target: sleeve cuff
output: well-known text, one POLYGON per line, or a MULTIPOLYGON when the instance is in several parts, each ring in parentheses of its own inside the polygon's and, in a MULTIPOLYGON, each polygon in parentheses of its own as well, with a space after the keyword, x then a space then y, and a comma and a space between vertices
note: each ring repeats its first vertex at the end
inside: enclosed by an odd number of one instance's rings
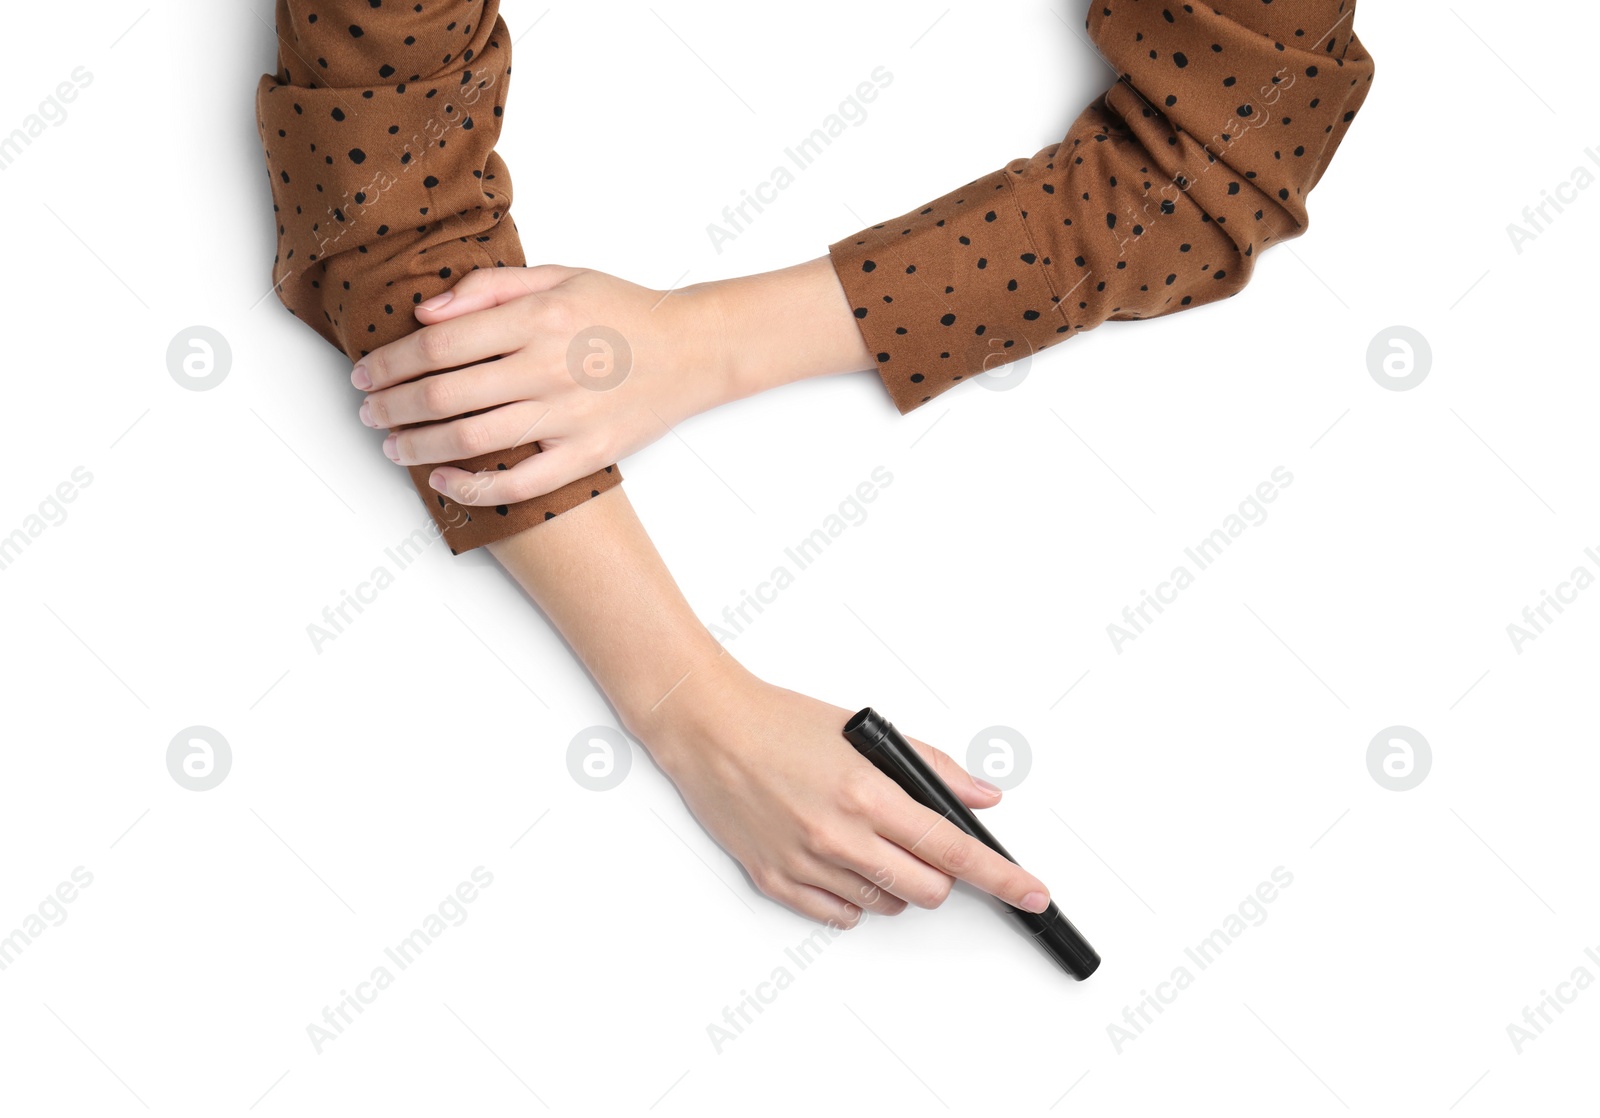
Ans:
POLYGON ((967 379, 1019 359, 1068 335, 1070 329, 1046 270, 1050 262, 1036 250, 1011 186, 1009 170, 1000 169, 909 213, 831 244, 829 255, 890 398, 903 415, 967 379))
MULTIPOLYGON (((413 483, 423 498, 452 554, 458 554, 519 533, 547 521, 620 484, 622 473, 619 466, 612 465, 542 496, 509 505, 489 506, 463 506, 431 489, 427 480, 436 465, 408 466, 413 483)), ((491 454, 452 464, 473 471, 508 467, 527 456, 525 446, 512 453, 491 454)))

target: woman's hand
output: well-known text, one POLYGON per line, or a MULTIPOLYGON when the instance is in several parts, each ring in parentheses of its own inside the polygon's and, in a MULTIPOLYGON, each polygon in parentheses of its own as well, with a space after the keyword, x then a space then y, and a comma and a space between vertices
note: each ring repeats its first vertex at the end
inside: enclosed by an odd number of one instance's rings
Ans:
MULTIPOLYGON (((698 680, 694 697, 673 695, 670 709, 682 712, 636 728, 706 830, 742 864, 762 893, 813 919, 853 927, 864 909, 884 915, 898 914, 909 904, 931 909, 943 903, 958 877, 1025 911, 1040 912, 1049 904, 1044 883, 937 814, 915 802, 852 747, 841 732, 852 712, 764 682, 727 658, 698 680)), ((914 739, 913 744, 967 806, 980 809, 998 802, 1000 791, 973 778, 944 753, 914 739)))
MULTIPOLYGON (((851 712, 763 682, 741 666, 694 615, 651 545, 620 486, 542 525, 488 545, 551 619, 602 687, 628 733, 643 743, 711 836, 742 864, 762 891, 806 915, 851 926, 864 908, 884 913, 940 904, 958 877, 1022 909, 1043 911, 1048 893, 1039 880, 914 801, 851 746, 842 733, 851 712)), ((990 806, 1000 799, 941 752, 913 742, 962 801, 972 807, 990 806)))
POLYGON ((399 464, 444 463, 537 441, 542 450, 507 469, 476 473, 443 464, 429 478, 434 487, 463 505, 507 505, 547 493, 641 449, 693 414, 779 384, 809 376, 869 368, 872 364, 832 267, 825 258, 790 269, 662 292, 599 272, 558 266, 476 269, 445 293, 414 308, 425 327, 363 357, 351 374, 355 387, 370 390, 359 412, 367 426, 392 429, 384 451, 399 464))
POLYGON ((718 305, 706 288, 662 293, 599 272, 549 265, 531 268, 491 268, 472 271, 454 288, 415 308, 418 318, 429 325, 364 357, 351 376, 356 386, 370 388, 359 415, 368 426, 396 429, 383 444, 390 458, 400 464, 446 462, 537 441, 543 450, 506 470, 476 474, 442 465, 429 480, 434 487, 464 505, 491 505, 523 501, 598 470, 665 434, 672 425, 727 398, 728 371, 718 305))

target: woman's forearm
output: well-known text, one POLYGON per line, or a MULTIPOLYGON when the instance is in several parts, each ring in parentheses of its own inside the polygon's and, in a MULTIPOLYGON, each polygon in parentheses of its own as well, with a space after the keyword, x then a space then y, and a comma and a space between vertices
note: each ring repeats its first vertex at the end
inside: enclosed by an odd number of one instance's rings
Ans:
POLYGON ((659 754, 663 740, 658 730, 715 681, 743 670, 695 617, 621 488, 617 487, 540 526, 486 545, 497 560, 513 575, 562 634, 608 696, 627 730, 659 754))
POLYGON ((876 361, 866 346, 843 287, 827 256, 779 270, 700 285, 719 309, 727 364, 726 381, 735 399, 807 378, 870 369, 876 361))

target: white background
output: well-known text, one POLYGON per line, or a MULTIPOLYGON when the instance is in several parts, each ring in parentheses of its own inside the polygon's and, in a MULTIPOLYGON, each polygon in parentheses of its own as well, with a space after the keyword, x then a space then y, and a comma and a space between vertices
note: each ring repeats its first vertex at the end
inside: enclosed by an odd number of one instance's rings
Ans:
MULTIPOLYGON (((1600 189, 1590 188, 1519 254, 1505 229, 1600 150, 1587 94, 1600 18, 1588 4, 1543 5, 1534 20, 1491 0, 1362 5, 1357 28, 1379 64, 1373 95, 1312 201, 1309 235, 1268 255, 1239 299, 1154 322, 1112 324, 1039 357, 1012 392, 965 386, 902 418, 870 374, 799 386, 698 418, 624 465, 631 497, 700 617, 713 623, 881 465, 894 482, 729 648, 762 677, 851 708, 868 704, 962 759, 981 728, 1011 726, 1029 741, 1033 765, 988 823, 1052 891, 1106 959, 1088 983, 1066 980, 965 888, 940 909, 866 920, 800 970, 784 953, 821 928, 765 899, 704 833, 642 749, 615 790, 589 792, 568 774, 568 742, 616 717, 558 636, 486 555, 430 551, 319 654, 306 630, 425 516, 412 488, 359 421, 344 359, 268 297, 273 221, 252 111, 256 78, 275 64, 269 2, 79 2, 42 19, 11 13, 0 134, 18 126, 79 65, 94 80, 0 177, 8 226, 3 535, 82 466, 93 480, 0 577, 8 722, 0 790, 0 936, 12 930, 81 865, 94 880, 0 975, 0 1110, 12 1113, 797 1113, 858 1106, 965 1112, 1502 1114, 1592 1106, 1600 993, 1588 987, 1519 1055, 1506 1028, 1581 966, 1600 977, 1594 704, 1600 588, 1585 593, 1519 653, 1506 629, 1600 546, 1594 491, 1594 268, 1600 189), (1137 640, 1116 651, 1105 630, 1281 465, 1293 486, 1137 640), (494 883, 320 1055, 306 1030, 480 865, 494 883), (168 741, 191 725, 214 727, 232 746, 232 771, 210 792, 186 791, 167 772, 168 741), (217 389, 187 392, 167 373, 168 342, 196 324, 226 336, 233 367, 217 389), (1368 343, 1397 324, 1422 332, 1434 361, 1420 388, 1389 392, 1368 373, 1368 343), (1400 724, 1427 738, 1432 768, 1412 791, 1382 788, 1366 763, 1373 735, 1400 724), (1281 865, 1294 882, 1203 972, 1185 957, 1281 865), (720 1052, 706 1029, 783 964, 795 978, 720 1052), (1194 980, 1120 1049, 1107 1028, 1185 963, 1194 980)), ((503 144, 530 259, 604 268, 659 288, 786 265, 1053 141, 1112 75, 1081 38, 1083 4, 509 3, 517 59, 503 144), (719 256, 705 229, 880 65, 894 80, 855 126, 719 256)))

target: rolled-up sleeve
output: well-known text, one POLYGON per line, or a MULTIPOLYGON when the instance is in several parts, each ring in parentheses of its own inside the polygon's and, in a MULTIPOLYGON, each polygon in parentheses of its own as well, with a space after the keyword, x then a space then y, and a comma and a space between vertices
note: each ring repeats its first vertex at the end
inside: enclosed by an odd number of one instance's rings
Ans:
POLYGON ((903 414, 966 379, 1042 350, 1110 319, 1151 318, 1230 297, 1247 284, 1259 252, 1306 230, 1306 197, 1321 178, 1367 94, 1375 66, 1353 30, 1355 0, 1304 0, 1296 4, 1225 0, 1190 6, 1166 0, 1094 0, 1087 32, 1121 78, 1079 116, 1063 140, 895 219, 830 245, 830 256, 884 384, 903 414))
MULTIPOLYGON (((495 0, 277 0, 278 70, 259 82, 255 107, 274 200, 278 244, 273 277, 281 302, 352 361, 420 327, 412 307, 453 286, 475 268, 524 266, 525 258, 511 215, 511 175, 495 150, 511 73, 511 41, 495 0)), ((452 551, 459 553, 541 524, 622 481, 614 464, 541 497, 498 507, 462 507, 427 485, 432 466, 409 466, 410 477, 452 551)), ((529 445, 449 463, 473 471, 508 468, 539 450, 529 445)))

